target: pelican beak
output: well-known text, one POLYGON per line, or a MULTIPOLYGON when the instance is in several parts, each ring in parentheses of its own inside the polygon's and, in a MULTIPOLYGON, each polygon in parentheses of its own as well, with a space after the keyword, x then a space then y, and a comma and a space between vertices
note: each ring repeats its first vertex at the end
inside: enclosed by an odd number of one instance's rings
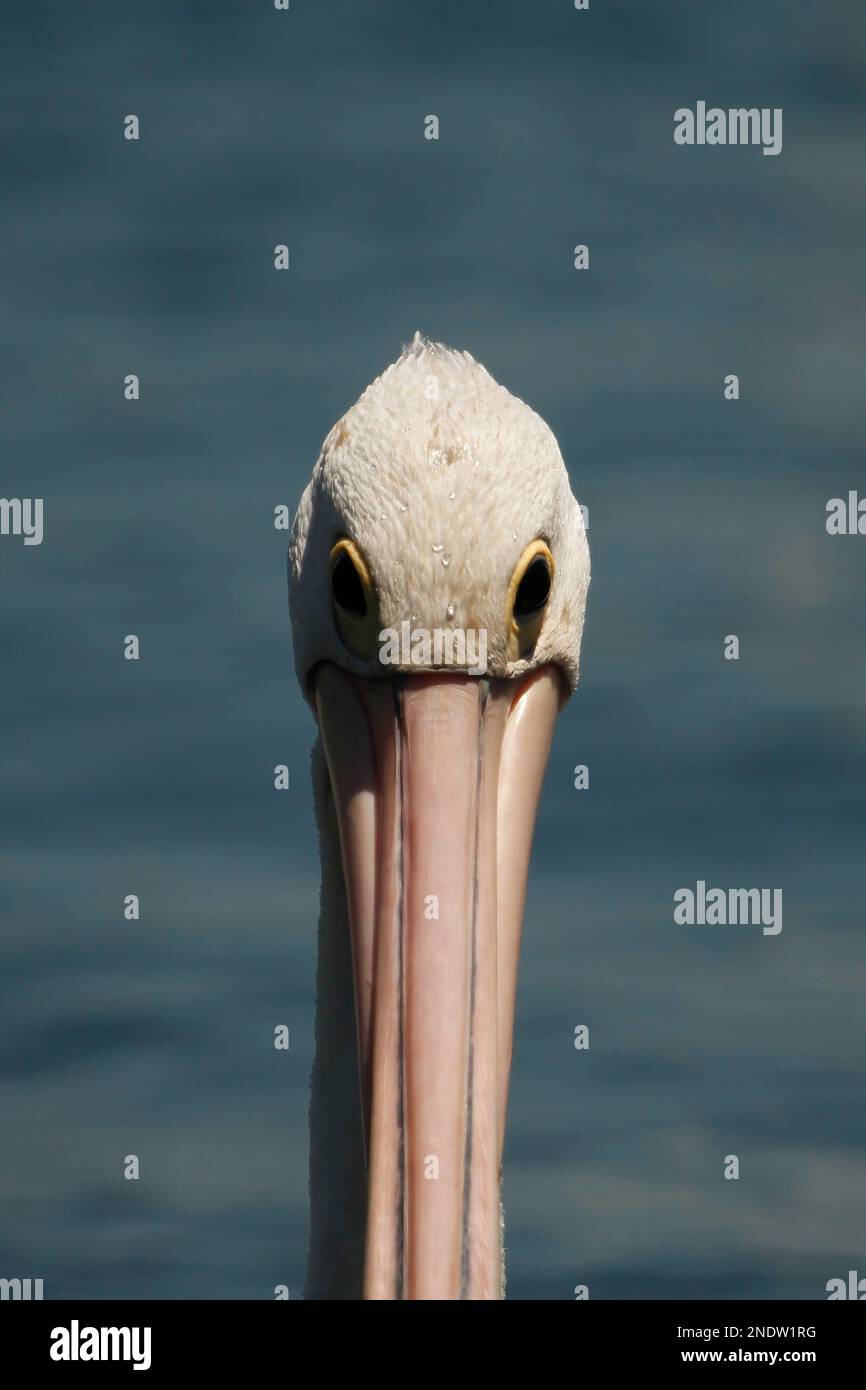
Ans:
POLYGON ((511 1056, 518 957, 529 859, 537 802, 564 687, 556 667, 542 667, 519 682, 440 673, 364 681, 326 663, 316 671, 317 706, 338 822, 351 934, 368 1186, 364 1298, 387 1300, 497 1299, 503 1297, 500 1172, 511 1056))

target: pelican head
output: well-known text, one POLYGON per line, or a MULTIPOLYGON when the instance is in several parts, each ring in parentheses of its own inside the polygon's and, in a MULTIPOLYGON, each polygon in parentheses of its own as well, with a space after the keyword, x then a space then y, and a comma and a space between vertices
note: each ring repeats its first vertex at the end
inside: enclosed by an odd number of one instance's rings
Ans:
POLYGON ((417 338, 365 392, 328 434, 295 519, 289 557, 291 610, 297 674, 319 724, 339 842, 354 974, 354 1004, 366 1167, 363 1297, 373 1299, 495 1299, 503 1296, 500 1171, 511 1055, 518 956, 532 832, 556 714, 576 685, 590 565, 585 529, 554 435, 540 417, 496 382, 471 356, 417 338))

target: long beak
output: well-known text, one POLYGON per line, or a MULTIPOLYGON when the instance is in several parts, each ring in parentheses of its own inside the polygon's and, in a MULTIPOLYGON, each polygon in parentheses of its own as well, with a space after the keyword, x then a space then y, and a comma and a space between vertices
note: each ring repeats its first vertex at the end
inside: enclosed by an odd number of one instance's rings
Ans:
POLYGON ((496 1299, 503 1296, 499 1184, 511 1055, 518 957, 529 857, 538 797, 562 694, 560 675, 552 666, 535 671, 521 683, 439 673, 363 682, 327 663, 317 673, 317 706, 338 818, 352 940, 356 1016, 368 1173, 364 1293, 366 1299, 496 1299))

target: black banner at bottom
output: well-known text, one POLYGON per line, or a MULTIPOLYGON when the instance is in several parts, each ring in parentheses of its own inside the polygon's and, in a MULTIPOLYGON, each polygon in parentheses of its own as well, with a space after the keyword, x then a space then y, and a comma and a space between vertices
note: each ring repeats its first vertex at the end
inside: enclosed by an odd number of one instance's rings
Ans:
MULTIPOLYGON (((314 1348, 318 1368, 339 1366, 342 1355, 352 1358, 362 1376, 371 1370, 371 1343, 322 1336, 326 1327, 355 1330, 354 1316, 362 1318, 364 1333, 415 1330, 414 1324, 378 1322, 382 1314, 349 1312, 345 1305, 292 1302, 41 1302, 7 1301, 0 1303, 0 1327, 5 1365, 15 1364, 20 1372, 63 1377, 98 1376, 101 1369, 144 1374, 156 1381, 187 1372, 221 1377, 253 1367, 306 1375, 314 1348)), ((543 1375, 552 1351, 561 1350, 583 1368, 663 1372, 675 1366, 808 1365, 821 1371, 859 1368, 866 1319, 857 1309, 840 1302, 585 1302, 574 1302, 562 1315, 544 1315, 543 1343, 538 1341, 539 1325, 533 1316, 526 1338, 517 1343, 522 1304, 512 1303, 498 1340, 490 1340, 500 1324, 474 1321, 452 1325, 461 1334, 461 1362, 473 1350, 495 1365, 500 1351, 534 1360, 543 1346, 543 1375)), ((433 1327, 441 1335, 443 1325, 426 1323, 423 1316, 417 1331, 427 1334, 423 1369, 429 1371, 436 1362, 438 1341, 428 1338, 433 1327)))

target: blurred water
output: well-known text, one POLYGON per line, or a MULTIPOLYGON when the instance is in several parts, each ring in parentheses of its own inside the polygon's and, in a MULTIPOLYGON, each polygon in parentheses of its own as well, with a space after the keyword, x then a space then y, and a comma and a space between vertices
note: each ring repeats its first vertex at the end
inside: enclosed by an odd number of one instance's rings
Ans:
POLYGON ((7 6, 3 84, 2 494, 46 498, 43 546, 0 541, 3 678, 0 1275, 44 1277, 47 1297, 269 1297, 278 1281, 300 1296, 306 1244, 306 1115, 312 1036, 317 864, 308 775, 312 723, 292 680, 285 593, 285 536, 270 524, 275 504, 295 505, 327 428, 417 330, 469 350, 551 422, 589 515, 593 573, 582 682, 559 727, 540 816, 527 916, 506 1166, 510 1296, 561 1299, 586 1282, 593 1297, 823 1297, 826 1280, 866 1261, 863 871, 866 752, 865 541, 826 537, 825 500, 862 485, 864 9, 856 0, 735 0, 723 6, 607 0, 581 15, 567 2, 406 5, 295 2, 285 15, 262 3, 55 3, 7 6), (784 108, 784 151, 676 148, 671 115, 696 101, 784 108), (784 888, 784 932, 674 927, 672 893, 694 882, 784 888), (142 924, 123 923, 122 897, 141 895, 142 924), (291 245, 291 273, 273 273, 272 247, 291 245), (138 665, 120 659, 126 632, 143 639, 138 665), (291 766, 291 793, 271 789, 274 763, 291 766), (590 244, 591 272, 575 274, 571 247, 590 244), (141 375, 142 401, 125 403, 120 380, 141 375), (743 399, 725 403, 720 382, 739 372, 743 399), (122 1180, 124 1154, 141 1156, 142 1181, 122 1180), (741 662, 721 660, 727 632, 740 634, 741 662), (121 138, 126 113, 141 116, 140 143, 121 138), (272 1028, 291 1026, 291 1052, 273 1051, 272 1028), (590 764, 591 790, 572 790, 575 763, 590 764), (725 1154, 741 1156, 741 1181, 722 1180, 725 1154), (590 1024, 590 1052, 573 1050, 575 1024, 590 1024), (442 121, 438 145, 421 138, 428 112, 442 121))

